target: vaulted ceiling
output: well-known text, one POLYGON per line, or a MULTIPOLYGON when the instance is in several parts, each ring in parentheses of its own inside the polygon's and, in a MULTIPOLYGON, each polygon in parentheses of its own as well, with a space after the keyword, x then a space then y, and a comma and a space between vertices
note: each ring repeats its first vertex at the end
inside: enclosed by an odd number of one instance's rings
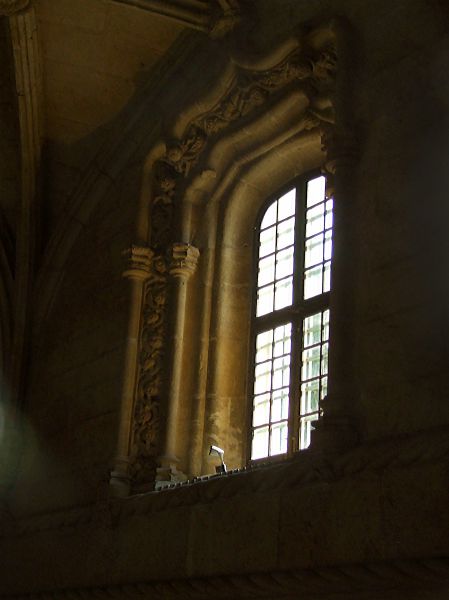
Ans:
POLYGON ((179 34, 186 28, 183 24, 132 5, 104 0, 37 0, 36 5, 37 20, 41 39, 46 122, 46 136, 51 140, 70 143, 90 133, 98 127, 108 123, 126 103, 132 95, 137 81, 159 61, 179 34))
POLYGON ((35 293, 35 281, 49 242, 63 219, 68 200, 121 112, 143 84, 147 86, 156 80, 172 49, 185 34, 221 37, 238 22, 239 4, 237 0, 0 0, 0 310, 1 316, 0 333, 3 355, 9 357, 13 394, 20 395, 21 369, 25 354, 30 301, 35 293))
MULTIPOLYGON (((15 230, 19 206, 23 202, 24 182, 20 182, 20 169, 33 177, 44 172, 52 187, 48 196, 47 215, 50 223, 62 207, 71 179, 75 180, 103 141, 109 125, 128 102, 140 84, 150 78, 156 65, 160 64, 174 42, 182 34, 191 30, 218 37, 231 28, 237 19, 238 3, 233 0, 0 0, 0 62, 0 121, 2 132, 0 143, 0 207, 11 231, 15 230), (60 202, 53 199, 54 195, 61 197, 60 202), (42 147, 45 155, 41 160, 42 147)), ((34 188, 34 184, 28 181, 28 188, 34 188)))

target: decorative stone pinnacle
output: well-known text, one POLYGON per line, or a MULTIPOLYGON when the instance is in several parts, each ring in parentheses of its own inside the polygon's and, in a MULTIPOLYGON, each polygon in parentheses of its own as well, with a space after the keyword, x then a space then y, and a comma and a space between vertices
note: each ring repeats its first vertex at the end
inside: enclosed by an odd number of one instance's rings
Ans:
POLYGON ((175 277, 178 277, 187 279, 195 272, 200 254, 198 249, 192 245, 187 243, 174 243, 172 247, 169 273, 175 277))
POLYGON ((150 248, 132 245, 131 247, 123 252, 127 262, 127 267, 123 273, 123 277, 133 278, 143 280, 148 279, 151 273, 152 260, 154 253, 150 248))
POLYGON ((0 16, 10 16, 17 12, 21 11, 28 7, 29 3, 29 0, 0 0, 0 16))

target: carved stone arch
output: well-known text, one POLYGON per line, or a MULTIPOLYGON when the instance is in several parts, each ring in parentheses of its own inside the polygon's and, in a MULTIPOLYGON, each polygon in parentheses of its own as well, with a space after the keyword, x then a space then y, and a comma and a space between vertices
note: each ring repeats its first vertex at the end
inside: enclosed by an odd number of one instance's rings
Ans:
MULTIPOLYGON (((169 372, 165 369, 170 347, 170 332, 166 323, 170 294, 170 250, 174 243, 198 244, 192 226, 199 215, 203 216, 229 201, 231 206, 237 202, 236 181, 249 173, 253 176, 268 154, 287 148, 290 164, 285 172, 295 173, 292 157, 298 150, 298 143, 312 143, 314 156, 311 166, 325 163, 325 155, 321 154, 320 139, 336 128, 345 129, 345 119, 338 116, 337 61, 344 31, 339 22, 334 21, 303 33, 299 39, 291 40, 269 55, 253 61, 233 58, 225 72, 224 80, 219 81, 211 96, 221 89, 223 93, 206 111, 198 112, 184 128, 184 132, 178 139, 167 141, 164 154, 154 159, 149 167, 152 190, 149 228, 149 244, 154 254, 151 274, 146 285, 142 315, 136 395, 133 409, 131 439, 131 477, 136 489, 149 483, 155 475, 159 455, 163 455, 162 434, 170 415, 165 415, 161 423, 161 406, 167 403, 167 385, 169 372)), ((191 474, 198 474, 198 447, 200 417, 192 415, 190 444, 193 458, 182 465, 191 474)), ((185 110, 174 130, 180 132, 181 122, 197 108, 197 104, 185 110)), ((181 351, 178 347, 173 360, 182 362, 181 351)), ((204 371, 204 356, 200 355, 198 369, 204 371)), ((206 279, 208 266, 200 266, 206 279)))

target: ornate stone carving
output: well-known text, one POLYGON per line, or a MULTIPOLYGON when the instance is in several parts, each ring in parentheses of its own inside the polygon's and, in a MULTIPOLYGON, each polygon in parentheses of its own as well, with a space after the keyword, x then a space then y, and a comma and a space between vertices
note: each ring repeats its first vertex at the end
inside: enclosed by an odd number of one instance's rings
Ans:
POLYGON ((247 115, 263 104, 270 95, 292 82, 298 82, 310 101, 309 113, 315 116, 315 126, 322 122, 333 123, 333 107, 328 103, 323 105, 322 94, 333 89, 335 83, 336 63, 336 54, 334 49, 330 47, 315 55, 303 55, 300 50, 296 50, 280 64, 272 69, 260 72, 245 72, 240 74, 232 87, 216 107, 200 116, 189 125, 183 139, 168 142, 165 156, 156 164, 155 177, 158 188, 156 198, 167 197, 173 198, 179 177, 186 177, 197 162, 210 137, 218 133, 233 122, 247 115))
POLYGON ((146 285, 142 321, 140 345, 139 372, 133 424, 131 477, 135 485, 143 484, 153 480, 155 475, 160 426, 160 400, 163 384, 164 344, 166 337, 166 310, 167 296, 166 292, 168 272, 165 255, 156 255, 153 259, 151 275, 146 285))
POLYGON ((175 243, 172 247, 172 253, 169 271, 171 276, 187 279, 195 272, 199 257, 199 250, 190 244, 182 243, 175 243))
POLYGON ((17 12, 18 12, 26 8, 29 4, 29 0, 0 0, 0 16, 10 16, 17 12))

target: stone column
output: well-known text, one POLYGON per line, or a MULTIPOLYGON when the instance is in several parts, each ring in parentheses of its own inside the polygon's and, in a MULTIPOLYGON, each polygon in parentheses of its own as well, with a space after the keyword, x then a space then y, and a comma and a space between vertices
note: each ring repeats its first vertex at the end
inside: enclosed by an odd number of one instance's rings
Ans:
POLYGON ((185 480, 185 475, 177 469, 179 460, 176 454, 178 415, 181 397, 182 367, 187 296, 187 282, 196 269, 200 251, 189 243, 174 243, 171 249, 171 259, 168 273, 174 278, 173 285, 173 305, 174 311, 172 345, 171 349, 172 359, 167 402, 165 436, 165 440, 163 448, 163 454, 159 457, 156 481, 156 488, 168 482, 175 482, 185 480))
POLYGON ((124 497, 130 494, 130 480, 129 469, 133 414, 137 372, 139 343, 140 321, 146 280, 150 277, 153 253, 151 249, 144 247, 133 246, 125 252, 128 264, 122 276, 129 280, 129 314, 121 397, 120 415, 116 455, 110 478, 110 487, 111 495, 117 497, 124 497))
POLYGON ((358 395, 355 367, 355 325, 356 317, 355 294, 357 275, 357 224, 355 194, 355 177, 357 158, 355 140, 349 135, 332 131, 323 141, 327 152, 327 160, 325 167, 327 178, 326 196, 334 198, 333 252, 331 272, 329 365, 328 394, 322 403, 323 415, 320 420, 314 423, 311 446, 312 450, 329 451, 342 450, 356 444, 358 435, 351 414, 358 395))
MULTIPOLYGON (((3 284, 10 288, 7 295, 2 298, 1 307, 1 340, 4 354, 0 361, 1 372, 0 377, 0 496, 4 501, 19 468, 23 441, 23 427, 21 406, 24 400, 30 338, 30 316, 33 303, 33 291, 35 268, 35 249, 38 215, 39 177, 42 131, 42 117, 41 102, 42 92, 41 67, 36 16, 33 3, 28 0, 0 0, 0 17, 8 18, 14 69, 14 78, 20 130, 21 189, 16 228, 14 279, 7 283, 9 267, 2 265, 3 275, 3 284)), ((5 514, 0 499, 0 513, 5 514)))

